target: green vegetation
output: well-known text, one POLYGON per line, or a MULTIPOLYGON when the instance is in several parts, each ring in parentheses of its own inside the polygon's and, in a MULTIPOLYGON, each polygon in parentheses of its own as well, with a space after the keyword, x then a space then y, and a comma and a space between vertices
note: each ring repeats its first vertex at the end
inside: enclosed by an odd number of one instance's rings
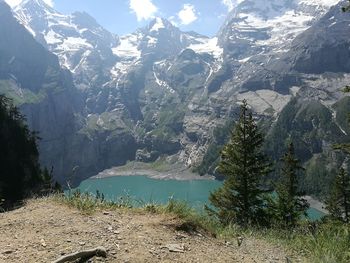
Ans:
POLYGON ((176 107, 180 107, 175 110, 174 105, 168 105, 164 107, 163 107, 160 112, 156 122, 156 127, 151 133, 151 134, 156 136, 160 140, 169 140, 181 132, 183 128, 183 121, 185 113, 183 107, 179 106, 176 107))
MULTIPOLYGON (((338 174, 335 178, 332 185, 331 191, 326 201, 327 207, 330 213, 330 217, 334 220, 342 221, 346 223, 350 223, 350 176, 343 166, 340 169, 338 174)), ((348 161, 348 157, 350 153, 350 143, 342 143, 334 145, 335 150, 340 150, 347 154, 346 164, 348 161)), ((349 106, 350 105, 346 104, 347 108, 347 112, 342 112, 343 117, 347 116, 346 117, 347 121, 346 123, 348 128, 350 121, 349 106)), ((349 93, 350 91, 350 86, 346 86, 342 92, 349 93)), ((350 5, 343 8, 343 12, 350 11, 350 5)), ((347 97, 338 103, 340 104, 346 99, 350 99, 347 97)))
POLYGON ((349 262, 350 258, 349 242, 350 238, 350 230, 348 225, 340 224, 332 222, 308 223, 306 222, 294 230, 288 229, 281 229, 277 228, 273 229, 255 230, 251 230, 253 234, 269 240, 274 243, 283 245, 290 249, 295 253, 304 257, 303 262, 314 263, 345 263, 349 262))
POLYGON ((37 146, 37 134, 30 131, 23 117, 15 106, 13 106, 12 101, 0 94, 0 143, 1 147, 0 156, 0 199, 3 207, 10 208, 13 204, 34 193, 39 193, 51 187, 51 174, 46 170, 42 171, 39 164, 39 156, 37 146))
POLYGON ((342 221, 346 223, 350 223, 350 177, 348 173, 343 169, 345 168, 340 168, 339 174, 336 177, 333 184, 332 189, 327 201, 327 209, 330 213, 331 218, 333 219, 342 221))
MULTIPOLYGON (((348 134, 350 131, 350 114, 349 116, 350 108, 350 97, 347 96, 341 100, 336 103, 335 106, 338 109, 340 109, 338 114, 337 115, 337 119, 339 118, 338 122, 342 124, 348 134)), ((350 154, 350 144, 345 142, 341 142, 339 143, 334 145, 334 149, 339 150, 348 154, 350 154)), ((348 85, 344 90, 344 92, 348 93, 350 92, 350 88, 348 85)))
POLYGON ((306 216, 306 212, 309 206, 306 200, 301 197, 305 194, 299 191, 299 171, 304 170, 300 164, 300 160, 296 159, 294 151, 294 147, 292 143, 290 143, 288 150, 282 158, 281 160, 283 164, 281 171, 281 175, 279 180, 277 184, 275 184, 275 189, 277 196, 276 198, 272 198, 270 202, 270 208, 271 216, 276 219, 276 222, 286 227, 294 228, 300 220, 302 215, 306 216))
POLYGON ((42 90, 38 93, 37 94, 28 89, 22 89, 19 87, 13 82, 6 80, 0 80, 0 94, 6 94, 7 97, 13 100, 13 103, 18 106, 26 103, 31 104, 39 103, 40 102, 46 97, 46 93, 42 90))
MULTIPOLYGON (((334 144, 343 145, 348 141, 350 137, 344 134, 342 130, 350 134, 350 127, 347 121, 350 110, 350 97, 345 97, 340 100, 329 109, 317 101, 300 103, 297 99, 292 99, 282 111, 277 120, 273 123, 267 119, 262 118, 258 120, 258 125, 262 131, 267 131, 263 150, 278 167, 278 161, 287 149, 288 143, 293 141, 296 154, 305 168, 305 175, 300 180, 300 189, 308 194, 322 198, 329 194, 329 186, 335 176, 339 167, 345 158, 345 154, 339 151, 335 152, 326 144, 334 144)), ((223 134, 226 139, 224 140, 217 139, 215 133, 212 138, 207 150, 200 165, 194 170, 200 174, 211 174, 218 175, 217 167, 220 160, 220 154, 223 147, 228 141, 229 130, 232 128, 233 120, 228 120, 226 125, 216 127, 215 130, 223 134)), ((279 169, 277 169, 269 175, 267 179, 273 181, 279 177, 279 169)))
POLYGON ((82 193, 78 190, 73 190, 75 191, 70 190, 67 194, 58 193, 53 195, 53 199, 58 202, 68 205, 68 206, 76 208, 82 212, 86 214, 91 214, 98 210, 105 209, 128 208, 132 208, 132 202, 131 198, 127 196, 121 197, 115 201, 109 201, 104 198, 104 195, 97 192, 95 196, 89 193, 82 193))
POLYGON ((215 168, 218 166, 220 158, 220 154, 224 146, 229 140, 229 135, 233 125, 233 120, 228 120, 224 125, 220 126, 214 128, 213 133, 212 140, 209 145, 207 150, 200 165, 193 170, 201 175, 212 174, 215 172, 215 168))
MULTIPOLYGON (((338 169, 339 163, 343 162, 345 157, 343 153, 334 153, 331 147, 327 148, 326 144, 333 144, 345 142, 348 139, 341 129, 347 129, 343 124, 347 120, 342 113, 344 105, 335 104, 332 111, 317 101, 301 102, 293 98, 281 112, 278 119, 274 124, 271 131, 266 138, 265 151, 273 160, 277 161, 284 153, 289 141, 293 142, 296 156, 300 159, 306 169, 304 177, 300 179, 300 186, 302 190, 311 195, 322 197, 326 196, 329 191, 329 183, 334 176, 334 172, 338 169), (333 119, 334 114, 338 117, 333 119)), ((274 178, 278 178, 278 173, 274 173, 274 178)))
POLYGON ((329 193, 329 186, 331 183, 337 172, 337 168, 343 160, 343 156, 336 154, 335 155, 333 151, 328 153, 316 154, 307 162, 306 162, 304 166, 306 170, 304 177, 300 178, 300 182, 301 188, 304 192, 321 197, 326 197, 329 193), (332 157, 336 157, 331 164, 332 157))
POLYGON ((266 202, 265 195, 266 191, 262 186, 263 179, 270 171, 270 164, 266 156, 262 153, 263 136, 260 132, 252 116, 252 112, 248 110, 247 102, 244 100, 241 108, 240 117, 231 135, 231 141, 223 148, 221 156, 221 160, 219 164, 219 172, 225 176, 225 180, 223 186, 211 194, 209 199, 215 209, 208 208, 211 214, 215 215, 220 221, 227 225, 233 223, 245 226, 265 223, 266 215, 264 209, 266 202))
POLYGON ((168 203, 164 205, 152 204, 144 204, 143 208, 132 208, 131 204, 132 200, 128 197, 112 202, 105 200, 102 195, 83 194, 79 192, 72 192, 67 195, 57 194, 53 196, 53 200, 58 202, 78 209, 85 214, 91 214, 98 211, 121 209, 132 209, 136 212, 141 211, 147 212, 153 214, 170 214, 180 218, 183 222, 176 228, 179 230, 194 233, 199 232, 213 236, 227 241, 236 242, 238 237, 247 238, 254 237, 283 247, 288 251, 290 255, 297 255, 302 258, 302 262, 317 263, 347 263, 350 259, 349 240, 350 242, 350 230, 349 226, 340 223, 329 221, 309 223, 306 220, 297 227, 293 229, 274 227, 276 228, 255 228, 257 227, 243 228, 234 224, 225 225, 204 213, 200 213, 196 210, 190 207, 187 203, 170 199, 168 203))

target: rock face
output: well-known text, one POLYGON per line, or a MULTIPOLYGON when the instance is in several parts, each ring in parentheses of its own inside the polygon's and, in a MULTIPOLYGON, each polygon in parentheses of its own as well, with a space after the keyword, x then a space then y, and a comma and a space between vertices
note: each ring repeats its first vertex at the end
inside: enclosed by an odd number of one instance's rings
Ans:
POLYGON ((46 50, 43 46, 36 42, 32 36, 13 16, 10 8, 4 2, 0 2, 0 21, 1 25, 0 32, 1 37, 0 42, 0 92, 5 94, 13 99, 16 104, 19 105, 28 120, 30 126, 33 130, 40 131, 40 136, 44 139, 40 141, 40 149, 43 164, 49 166, 54 165, 59 172, 62 172, 62 166, 58 164, 63 162, 62 146, 75 132, 75 113, 80 111, 80 103, 75 90, 70 73, 66 70, 61 70, 57 57, 46 50))
POLYGON ((40 132, 41 139, 39 143, 42 161, 43 165, 49 167, 53 166, 58 179, 63 182, 71 175, 73 167, 79 174, 93 175, 105 167, 117 164, 121 164, 134 156, 136 149, 133 145, 135 140, 128 132, 115 130, 113 134, 106 135, 102 130, 91 134, 84 129, 86 126, 84 116, 84 94, 77 89, 74 85, 71 73, 66 69, 62 69, 56 56, 51 53, 35 40, 31 34, 14 18, 10 8, 4 2, 0 2, 0 21, 1 25, 0 32, 1 37, 0 42, 0 92, 5 94, 14 100, 26 117, 31 129, 40 132), (100 137, 104 143, 97 143, 100 137))
MULTIPOLYGON (((13 10, 18 20, 32 35, 42 45, 57 56, 60 65, 71 72, 61 70, 69 81, 70 91, 74 93, 66 100, 62 97, 53 95, 49 104, 64 100, 56 109, 60 114, 71 107, 71 115, 65 113, 61 116, 72 116, 73 124, 66 128, 64 137, 66 141, 65 147, 48 143, 52 147, 62 149, 56 156, 45 152, 47 160, 55 160, 64 154, 60 163, 53 162, 55 166, 72 168, 79 167, 76 171, 79 180, 104 169, 123 164, 128 160, 154 161, 163 154, 187 166, 201 166, 201 173, 213 172, 219 149, 216 145, 225 143, 219 127, 228 127, 227 120, 236 118, 240 101, 245 98, 262 121, 271 141, 279 141, 276 147, 282 145, 294 130, 300 132, 299 152, 307 152, 303 157, 306 164, 320 154, 330 155, 330 144, 345 139, 347 135, 344 111, 345 103, 335 104, 343 95, 338 90, 349 82, 349 14, 343 14, 337 0, 273 0, 241 1, 229 15, 216 37, 210 38, 191 32, 182 32, 165 19, 155 18, 148 26, 128 35, 119 37, 107 31, 86 13, 76 13, 67 16, 59 13, 40 0, 26 0, 13 10), (310 121, 320 136, 310 140, 310 121), (284 136, 278 139, 277 127, 283 127, 284 136), (319 126, 320 118, 327 121, 331 127, 319 126), (300 111, 309 119, 299 119, 300 111), (288 115, 291 107, 295 115, 288 115), (294 127, 290 123, 300 123, 294 127), (318 111, 324 113, 321 118, 318 111)), ((45 119, 43 111, 38 110, 28 117, 33 124, 45 119)), ((277 160, 282 149, 276 150, 272 143, 269 149, 277 160)), ((34 126, 44 135, 50 138, 43 125, 34 126)), ((6 85, 10 88, 19 78, 6 85)), ((51 60, 58 60, 50 55, 51 60)))

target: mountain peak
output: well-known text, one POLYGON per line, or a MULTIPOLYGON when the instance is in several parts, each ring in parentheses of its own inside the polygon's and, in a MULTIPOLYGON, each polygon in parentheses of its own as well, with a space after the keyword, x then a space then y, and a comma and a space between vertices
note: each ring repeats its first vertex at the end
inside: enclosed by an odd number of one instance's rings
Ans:
POLYGON ((35 10, 45 10, 51 13, 57 13, 57 11, 55 10, 44 1, 42 0, 25 0, 21 2, 21 3, 14 7, 14 10, 27 9, 34 11, 35 10))
POLYGON ((150 32, 156 31, 154 32, 156 32, 163 29, 171 29, 176 27, 171 23, 171 22, 164 18, 158 17, 156 17, 150 22, 148 28, 150 32))
POLYGON ((101 26, 98 23, 95 18, 94 18, 89 14, 85 12, 75 12, 71 15, 73 20, 73 21, 82 27, 91 28, 96 28, 101 26))

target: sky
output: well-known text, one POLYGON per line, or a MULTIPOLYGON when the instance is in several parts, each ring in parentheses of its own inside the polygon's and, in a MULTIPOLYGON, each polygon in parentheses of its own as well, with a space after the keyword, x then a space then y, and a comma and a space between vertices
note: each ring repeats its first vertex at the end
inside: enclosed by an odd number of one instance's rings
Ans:
MULTIPOLYGON (((163 17, 167 19, 184 31, 194 31, 209 36, 214 36, 218 31, 229 11, 233 9, 237 0, 43 0, 63 14, 69 14, 75 11, 85 11, 91 15, 104 27, 110 31, 119 35, 123 35, 134 32, 138 28, 146 25, 153 17, 163 17)), ((13 6, 22 0, 4 0, 13 6)))

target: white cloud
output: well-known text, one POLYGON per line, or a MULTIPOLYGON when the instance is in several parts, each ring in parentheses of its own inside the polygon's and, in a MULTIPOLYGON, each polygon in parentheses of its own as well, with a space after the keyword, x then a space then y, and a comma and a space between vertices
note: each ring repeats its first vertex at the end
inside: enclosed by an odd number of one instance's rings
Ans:
POLYGON ((226 6, 229 12, 230 11, 233 9, 234 5, 233 0, 222 0, 222 4, 226 6))
POLYGON ((129 6, 132 11, 136 14, 137 18, 138 21, 145 20, 147 20, 153 17, 157 13, 158 9, 152 2, 152 0, 130 0, 129 6))
MULTIPOLYGON (((13 7, 21 3, 24 0, 4 0, 12 7, 13 7)), ((53 0, 44 0, 45 3, 52 7, 53 7, 54 3, 53 0)))
POLYGON ((222 0, 221 3, 227 7, 228 11, 232 11, 234 7, 235 7, 244 0, 222 0))
POLYGON ((183 9, 178 13, 178 17, 182 25, 187 25, 193 22, 198 19, 196 11, 194 6, 190 4, 184 4, 183 9))

